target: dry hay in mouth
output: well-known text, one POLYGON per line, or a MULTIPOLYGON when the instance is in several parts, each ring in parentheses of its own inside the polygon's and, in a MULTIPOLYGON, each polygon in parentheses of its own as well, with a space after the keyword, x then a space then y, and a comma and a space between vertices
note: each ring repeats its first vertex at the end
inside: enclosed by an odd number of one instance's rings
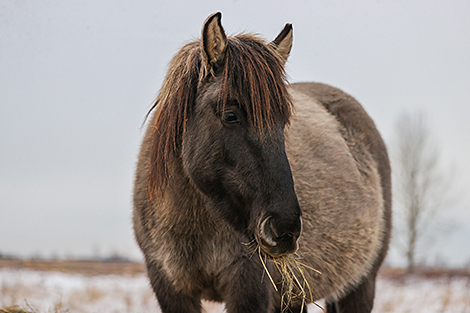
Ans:
POLYGON ((325 312, 327 311, 316 303, 315 303, 311 288, 306 277, 305 269, 308 269, 316 273, 321 274, 321 272, 299 261, 297 256, 294 254, 285 255, 275 258, 261 251, 261 248, 258 244, 258 254, 265 271, 276 291, 280 291, 279 290, 270 273, 266 265, 268 260, 272 262, 276 267, 282 278, 280 285, 281 285, 281 311, 286 312, 289 308, 293 300, 300 300, 301 304, 301 311, 302 313, 307 302, 313 303, 315 305, 325 312))

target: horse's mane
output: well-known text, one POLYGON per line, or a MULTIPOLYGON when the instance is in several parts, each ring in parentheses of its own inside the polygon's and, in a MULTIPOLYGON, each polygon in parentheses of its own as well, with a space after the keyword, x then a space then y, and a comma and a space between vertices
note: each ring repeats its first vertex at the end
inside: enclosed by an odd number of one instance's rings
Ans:
MULTIPOLYGON (((249 34, 242 34, 229 38, 223 63, 216 71, 215 75, 221 75, 221 86, 219 94, 219 105, 223 107, 227 101, 236 96, 239 100, 239 104, 247 112, 250 123, 262 132, 271 130, 275 123, 281 122, 288 125, 292 110, 292 101, 287 89, 287 82, 282 60, 273 47, 257 36, 249 34)), ((172 59, 162 87, 155 103, 150 110, 147 116, 155 109, 155 116, 150 126, 153 129, 150 160, 149 192, 152 197, 158 191, 162 192, 168 180, 169 170, 171 165, 180 150, 187 120, 193 107, 197 94, 197 86, 214 72, 205 68, 201 50, 203 44, 198 40, 185 45, 172 59)))

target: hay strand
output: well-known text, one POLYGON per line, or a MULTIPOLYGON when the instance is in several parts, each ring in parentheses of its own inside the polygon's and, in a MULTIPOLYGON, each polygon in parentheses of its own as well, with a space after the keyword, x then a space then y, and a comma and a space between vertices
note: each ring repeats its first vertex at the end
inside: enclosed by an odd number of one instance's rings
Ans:
POLYGON ((259 256, 262 264, 268 276, 276 291, 278 291, 277 287, 271 275, 270 274, 268 268, 267 270, 265 259, 266 261, 266 256, 264 261, 263 262, 263 257, 261 255, 261 249, 258 247, 259 256))
POLYGON ((258 254, 265 271, 276 291, 280 291, 279 290, 270 273, 266 264, 268 260, 274 264, 281 275, 281 311, 286 312, 294 300, 301 300, 301 311, 303 310, 307 302, 311 302, 324 311, 322 307, 315 303, 312 291, 306 276, 305 268, 321 275, 321 272, 301 262, 292 255, 286 255, 276 258, 274 258, 262 252, 260 246, 258 246, 258 254))

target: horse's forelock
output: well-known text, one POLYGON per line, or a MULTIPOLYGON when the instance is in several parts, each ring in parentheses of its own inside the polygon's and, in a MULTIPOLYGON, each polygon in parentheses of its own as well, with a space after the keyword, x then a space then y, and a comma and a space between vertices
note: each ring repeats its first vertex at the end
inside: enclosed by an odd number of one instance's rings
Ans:
MULTIPOLYGON (((253 125, 261 131, 272 128, 278 122, 288 125, 292 109, 291 97, 288 92, 285 71, 281 60, 271 47, 263 40, 253 35, 243 34, 233 37, 229 37, 225 59, 221 69, 222 80, 219 95, 219 105, 225 106, 226 101, 235 97, 240 99, 240 104, 247 113, 253 125)), ((168 71, 157 99, 147 116, 155 109, 155 117, 152 123, 152 141, 150 159, 149 193, 151 197, 162 192, 167 182, 170 167, 178 153, 185 130, 186 122, 196 97, 198 84, 213 72, 205 70, 202 62, 200 42, 196 41, 186 45, 174 56, 169 65, 168 71)))
POLYGON ((240 97, 240 104, 245 110, 254 126, 262 131, 267 128, 272 128, 276 122, 289 123, 292 109, 292 102, 287 89, 288 84, 282 61, 272 48, 262 39, 256 36, 248 34, 244 34, 229 38, 229 42, 222 75, 222 85, 219 98, 222 104, 225 105, 225 101, 235 97, 240 97))

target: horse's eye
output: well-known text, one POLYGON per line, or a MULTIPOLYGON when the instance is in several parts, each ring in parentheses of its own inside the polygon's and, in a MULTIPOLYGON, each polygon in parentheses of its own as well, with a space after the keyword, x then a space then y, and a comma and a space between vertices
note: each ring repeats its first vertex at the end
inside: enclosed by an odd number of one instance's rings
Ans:
POLYGON ((225 123, 230 124, 235 124, 240 122, 240 121, 237 115, 232 111, 225 111, 223 114, 222 118, 225 123))

